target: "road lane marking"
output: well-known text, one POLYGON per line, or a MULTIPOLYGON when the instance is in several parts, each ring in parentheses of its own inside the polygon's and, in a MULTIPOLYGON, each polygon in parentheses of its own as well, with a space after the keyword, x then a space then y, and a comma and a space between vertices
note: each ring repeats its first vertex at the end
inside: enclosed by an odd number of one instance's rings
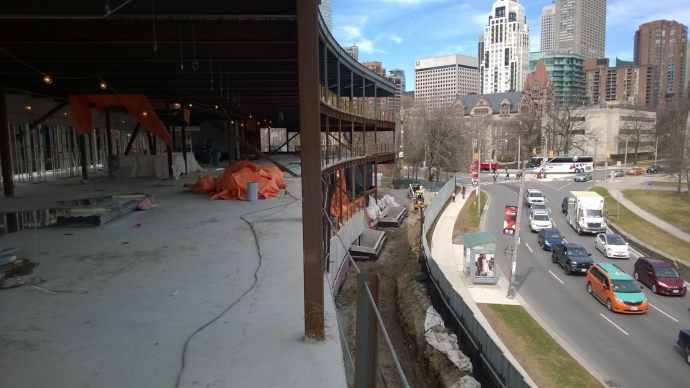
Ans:
POLYGON ((626 332, 612 321, 608 318, 602 314, 600 313, 601 316, 608 321, 617 328, 624 333, 624 334, 629 336, 630 335, 626 332))
POLYGON ((648 303, 649 305, 650 306, 657 310, 671 319, 677 322, 679 322, 679 321, 663 311, 650 303, 648 303))
POLYGON ((549 274, 550 272, 552 276, 553 275, 561 284, 564 284, 564 282, 556 275, 550 270, 549 269, 549 274))
POLYGON ((571 184, 575 182, 571 182, 567 184, 563 186, 562 186, 560 190, 561 190, 571 184))
POLYGON ((530 252, 534 252, 533 251, 529 246, 528 244, 525 244, 526 246, 530 251, 530 252))

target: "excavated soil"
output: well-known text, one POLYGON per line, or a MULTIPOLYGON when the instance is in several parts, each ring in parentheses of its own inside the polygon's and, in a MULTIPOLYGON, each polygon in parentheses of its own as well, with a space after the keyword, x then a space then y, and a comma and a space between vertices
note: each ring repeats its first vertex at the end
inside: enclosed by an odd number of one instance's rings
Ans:
MULTIPOLYGON (((422 271, 418 261, 421 223, 416 213, 408 215, 400 228, 385 228, 387 240, 383 253, 378 260, 370 262, 357 262, 357 266, 362 273, 377 273, 380 279, 379 286, 379 309, 387 331, 409 385, 414 388, 451 387, 459 382, 464 373, 457 369, 446 356, 429 346, 424 339, 424 320, 430 301, 427 296, 426 284, 414 281, 412 277, 422 271)), ((347 365, 348 385, 353 386, 354 372, 350 366, 349 356, 354 361, 354 354, 356 311, 356 270, 351 266, 338 301, 340 319, 348 349, 343 349, 347 365)), ((379 367, 378 374, 378 387, 391 388, 403 386, 384 338, 383 334, 379 331, 378 356, 379 367)), ((397 202, 410 208, 410 201, 404 190, 388 190, 387 193, 393 196, 397 202)))

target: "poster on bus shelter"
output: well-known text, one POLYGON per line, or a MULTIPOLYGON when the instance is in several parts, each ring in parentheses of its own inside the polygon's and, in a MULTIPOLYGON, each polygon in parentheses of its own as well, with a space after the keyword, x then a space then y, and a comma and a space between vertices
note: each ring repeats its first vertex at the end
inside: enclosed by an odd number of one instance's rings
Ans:
POLYGON ((494 268, 495 262, 494 257, 494 253, 475 253, 475 278, 479 278, 487 280, 490 279, 494 279, 494 268))
POLYGON ((505 206, 504 219, 503 234, 510 235, 515 235, 515 229, 517 214, 517 206, 505 206))

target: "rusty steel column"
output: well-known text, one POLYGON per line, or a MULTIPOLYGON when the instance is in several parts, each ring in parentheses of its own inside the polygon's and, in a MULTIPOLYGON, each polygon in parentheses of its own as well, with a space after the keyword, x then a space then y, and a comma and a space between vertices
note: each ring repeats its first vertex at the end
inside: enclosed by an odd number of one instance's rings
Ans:
POLYGON ((5 90, 3 81, 0 78, 0 160, 3 183, 4 195, 7 197, 15 197, 14 186, 14 176, 12 168, 12 164, 10 142, 9 129, 7 115, 7 110, 5 90))
POLYGON ((355 379, 354 386, 357 388, 375 388, 376 386, 378 361, 377 357, 378 337, 378 323, 375 311, 376 306, 371 304, 366 288, 368 286, 374 300, 378 305, 379 293, 379 278, 376 273, 366 274, 358 274, 357 281, 356 329, 355 348, 355 379))
POLYGON ((329 163, 330 153, 330 148, 329 146, 330 142, 329 135, 330 137, 329 127, 330 123, 328 115, 325 115, 325 163, 326 167, 329 163))
POLYGON ((185 165, 185 174, 188 174, 187 155, 187 149, 186 128, 186 123, 184 119, 185 118, 182 118, 181 123, 181 131, 182 141, 181 140, 182 147, 182 152, 183 158, 185 165))
POLYGON ((314 236, 323 236, 323 209, 320 154, 320 128, 319 51, 318 0, 296 0, 298 46, 299 112, 301 139, 303 241, 304 307, 305 340, 325 341, 324 302, 324 242, 314 236))

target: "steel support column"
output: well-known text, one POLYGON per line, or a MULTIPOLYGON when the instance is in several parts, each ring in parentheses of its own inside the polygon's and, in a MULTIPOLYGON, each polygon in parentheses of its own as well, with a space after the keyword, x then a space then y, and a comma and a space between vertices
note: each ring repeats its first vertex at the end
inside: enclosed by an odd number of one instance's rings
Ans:
POLYGON ((129 155, 131 151, 132 146, 137 136, 140 129, 141 125, 138 121, 134 129, 129 141, 127 145, 125 150, 124 155, 129 155))
MULTIPOLYGON (((170 179, 174 177, 173 167, 172 150, 171 146, 166 145, 167 157, 168 169, 168 173, 170 179)), ((169 104, 167 100, 165 102, 165 106, 166 124, 168 132, 172 134, 170 115, 169 104)))
POLYGON ((12 168, 12 162, 10 144, 9 128, 8 124, 6 98, 5 90, 3 81, 0 78, 0 160, 3 182, 4 195, 7 197, 15 197, 14 186, 14 176, 12 168))
POLYGON ((330 134, 329 129, 330 123, 329 116, 325 114, 325 137, 324 135, 325 141, 325 164, 327 165, 329 164, 330 156, 330 146, 329 148, 330 140, 330 134))
POLYGON ((318 0, 296 0, 299 95, 299 109, 301 140, 303 240, 304 306, 305 339, 310 340, 325 341, 324 304, 324 242, 313 236, 323 236, 323 208, 321 175, 320 152, 320 118, 319 105, 320 97, 318 53, 319 44, 318 27, 318 0))
POLYGON ((188 174, 187 153, 186 127, 186 123, 184 119, 184 117, 182 117, 181 122, 181 132, 182 140, 181 138, 182 148, 182 152, 183 158, 185 165, 185 174, 188 174))
POLYGON ((357 281, 357 301, 355 351, 355 380, 354 384, 355 388, 376 388, 378 360, 377 356, 378 338, 378 332, 379 328, 375 310, 377 305, 372 305, 366 287, 368 287, 375 302, 378 303, 379 293, 379 276, 375 273, 369 274, 358 274, 357 281))
POLYGON ((107 153, 108 157, 113 156, 112 137, 111 126, 111 122, 110 109, 106 108, 105 111, 106 127, 107 145, 106 143, 107 149, 107 153))
POLYGON ((83 135, 78 135, 78 143, 80 155, 82 178, 84 181, 88 181, 88 167, 87 156, 86 137, 90 135, 85 134, 83 135))

